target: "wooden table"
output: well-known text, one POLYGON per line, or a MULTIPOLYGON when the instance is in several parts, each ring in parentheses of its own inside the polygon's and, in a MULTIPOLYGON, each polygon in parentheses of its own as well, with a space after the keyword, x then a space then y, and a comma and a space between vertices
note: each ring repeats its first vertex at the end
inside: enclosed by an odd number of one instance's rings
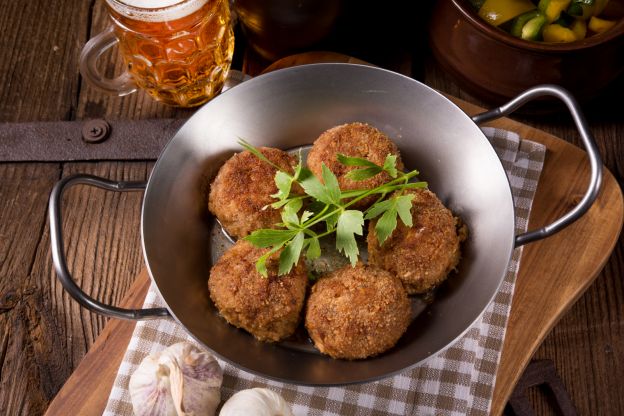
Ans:
MULTIPOLYGON (((152 165, 151 161, 61 163, 0 163, 0 375, 0 409, 3 414, 41 415, 98 335, 107 320, 81 308, 65 294, 56 279, 51 263, 46 201, 53 183, 60 178, 76 172, 91 173, 117 180, 146 180, 152 165)), ((78 75, 78 56, 83 43, 107 25, 103 2, 61 1, 4 2, 0 11, 0 24, 4 35, 0 41, 0 121, 14 122, 21 121, 76 120, 91 118, 129 119, 189 116, 193 111, 163 107, 141 93, 122 98, 110 97, 88 86, 78 75)), ((608 263, 594 283, 557 325, 534 356, 553 360, 580 414, 624 414, 624 300, 624 239, 620 238, 608 263)), ((76 279, 85 290, 108 303, 119 304, 143 264, 139 238, 139 217, 141 194, 114 194, 88 188, 75 188, 68 193, 65 224, 68 261, 76 279)), ((324 47, 350 54, 378 65, 407 74, 443 91, 475 103, 482 104, 462 90, 437 67, 421 44, 406 36, 388 47, 373 42, 368 49, 360 44, 335 42, 324 47)), ((613 99, 606 98, 585 108, 606 164, 621 185, 624 173, 624 122, 613 99)), ((521 121, 576 143, 576 135, 567 118, 520 117, 521 121)), ((245 44, 239 41, 235 66, 254 75, 267 65, 251 53, 241 53, 245 44)), ((547 400, 534 391, 532 399, 539 414, 549 414, 547 400)), ((115 54, 104 58, 109 71, 121 71, 122 64, 115 54)), ((612 98, 624 92, 621 82, 614 90, 612 98)))

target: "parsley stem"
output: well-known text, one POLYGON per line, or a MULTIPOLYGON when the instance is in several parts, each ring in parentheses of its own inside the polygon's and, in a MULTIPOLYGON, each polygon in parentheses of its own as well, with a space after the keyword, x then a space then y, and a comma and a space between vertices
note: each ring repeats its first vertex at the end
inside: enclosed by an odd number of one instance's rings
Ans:
MULTIPOLYGON (((398 189, 403 189, 407 187, 420 187, 414 185, 419 185, 423 183, 421 182, 413 184, 408 183, 406 184, 400 184, 405 178, 409 179, 417 175, 419 171, 412 171, 401 176, 391 181, 370 190, 361 190, 362 194, 360 196, 354 197, 351 201, 324 215, 321 214, 326 211, 329 205, 325 205, 324 209, 318 215, 311 219, 310 219, 308 223, 304 224, 305 227, 310 227, 338 213, 343 211, 351 205, 361 200, 370 195, 377 193, 382 193, 386 194, 390 191, 398 189)), ((334 227, 331 232, 336 228, 334 227)))
POLYGON ((416 182, 414 183, 400 184, 388 187, 385 191, 388 192, 395 191, 393 190, 412 189, 424 188, 428 185, 427 184, 426 182, 416 182))
POLYGON ((319 216, 321 216, 326 212, 329 207, 330 206, 326 204, 322 210, 315 216, 307 221, 302 225, 307 228, 308 228, 317 223, 318 221, 319 223, 319 216))
POLYGON ((335 228, 328 230, 320 234, 314 234, 313 238, 314 237, 318 239, 320 239, 324 237, 334 233, 335 232, 335 228))
MULTIPOLYGON (((311 221, 310 223, 305 225, 308 228, 318 223, 323 221, 337 213, 341 212, 344 208, 340 207, 337 209, 327 214, 323 215, 319 217, 319 215, 320 215, 328 209, 329 205, 325 205, 324 209, 322 210, 320 214, 310 220, 311 221)), ((335 229, 335 227, 331 229, 335 229)))
POLYGON ((365 192, 359 196, 354 198, 343 206, 343 208, 346 208, 374 193, 380 193, 380 191, 387 192, 388 189, 393 189, 395 188, 391 185, 395 185, 405 180, 406 178, 409 179, 417 175, 419 171, 413 171, 405 174, 391 181, 372 189, 365 192))

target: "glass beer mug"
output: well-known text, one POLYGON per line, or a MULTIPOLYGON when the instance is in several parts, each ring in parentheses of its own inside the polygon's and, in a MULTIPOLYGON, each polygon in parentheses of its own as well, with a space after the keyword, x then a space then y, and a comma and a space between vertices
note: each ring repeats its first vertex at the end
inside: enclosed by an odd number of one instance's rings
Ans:
POLYGON ((234 38, 230 20, 228 0, 106 0, 113 25, 89 41, 82 50, 80 61, 81 74, 97 87, 107 92, 121 96, 134 92, 137 87, 145 89, 154 99, 173 106, 190 107, 202 104, 220 92, 230 67, 234 46, 234 38), (106 78, 96 67, 98 57, 105 51, 118 43, 127 71, 114 79, 106 78))

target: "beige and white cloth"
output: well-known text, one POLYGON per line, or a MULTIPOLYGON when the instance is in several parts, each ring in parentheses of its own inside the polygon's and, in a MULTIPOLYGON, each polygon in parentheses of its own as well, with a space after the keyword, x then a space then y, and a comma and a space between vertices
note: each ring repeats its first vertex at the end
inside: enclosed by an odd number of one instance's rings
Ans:
MULTIPOLYGON (((223 401, 239 390, 254 387, 266 387, 280 393, 291 405, 295 415, 329 416, 340 415, 487 415, 491 404, 495 381, 522 249, 515 250, 502 286, 492 302, 464 336, 446 349, 432 356, 421 365, 381 381, 344 387, 309 387, 276 382, 248 373, 222 361, 220 363, 224 369, 223 401)), ((483 128, 500 158, 508 176, 514 196, 517 234, 526 230, 531 206, 545 157, 545 147, 540 144, 520 139, 517 134, 494 128, 483 128)), ((172 320, 163 319, 141 322, 137 324, 114 383, 104 415, 133 415, 127 386, 130 376, 144 357, 182 340, 194 342, 181 326, 172 320)), ((152 284, 143 307, 165 306, 152 284)))

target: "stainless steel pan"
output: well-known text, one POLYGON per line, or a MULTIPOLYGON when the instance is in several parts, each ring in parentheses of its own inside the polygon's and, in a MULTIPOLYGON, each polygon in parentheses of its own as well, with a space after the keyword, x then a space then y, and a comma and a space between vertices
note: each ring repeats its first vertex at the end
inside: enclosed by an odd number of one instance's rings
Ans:
POLYGON ((485 309, 502 283, 514 247, 549 236, 579 218, 592 204, 600 187, 602 165, 597 149, 574 100, 567 92, 555 86, 539 86, 524 93, 506 105, 471 118, 439 93, 413 79, 378 68, 345 64, 316 64, 280 70, 248 81, 222 94, 197 111, 170 141, 157 162, 147 184, 110 181, 82 174, 65 178, 55 186, 50 199, 50 216, 53 259, 60 280, 68 292, 85 307, 108 316, 134 320, 171 317, 183 325, 194 338, 222 358, 244 369, 270 378, 298 384, 331 385, 368 381, 385 377, 415 365, 443 349, 463 334, 485 309), (206 284, 212 262, 219 252, 213 220, 206 212, 206 195, 210 179, 229 156, 240 149, 236 144, 237 138, 244 138, 253 144, 287 149, 309 144, 323 131, 333 126, 352 121, 367 122, 382 130, 398 144, 406 167, 420 169, 421 176, 449 207, 469 225, 470 237, 465 246, 458 276, 453 277, 438 291, 435 302, 413 322, 396 347, 378 357, 361 361, 341 361, 285 345, 258 342, 250 335, 227 324, 217 313, 209 298, 206 284), (506 115, 533 98, 546 95, 557 97, 567 105, 577 126, 591 165, 591 180, 583 200, 570 212, 553 223, 526 234, 514 235, 514 208, 510 187, 501 163, 477 124, 506 115), (61 230, 61 197, 64 190, 75 184, 89 184, 116 191, 145 190, 141 226, 143 250, 150 275, 167 305, 167 309, 129 310, 106 305, 85 294, 72 279, 65 260, 61 230))

